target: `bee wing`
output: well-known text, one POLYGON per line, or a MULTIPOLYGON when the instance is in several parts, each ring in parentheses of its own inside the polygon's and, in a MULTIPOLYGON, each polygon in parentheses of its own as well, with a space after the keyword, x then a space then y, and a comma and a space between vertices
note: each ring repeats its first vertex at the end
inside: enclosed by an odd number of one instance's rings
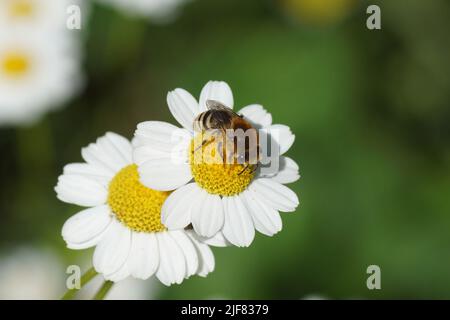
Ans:
POLYGON ((208 110, 225 111, 225 112, 230 113, 236 116, 241 117, 241 115, 240 115, 235 112, 230 108, 226 106, 220 102, 215 100, 207 100, 206 103, 208 110))
POLYGON ((206 103, 206 105, 209 110, 213 109, 218 110, 226 110, 231 109, 220 102, 215 100, 207 100, 206 103))

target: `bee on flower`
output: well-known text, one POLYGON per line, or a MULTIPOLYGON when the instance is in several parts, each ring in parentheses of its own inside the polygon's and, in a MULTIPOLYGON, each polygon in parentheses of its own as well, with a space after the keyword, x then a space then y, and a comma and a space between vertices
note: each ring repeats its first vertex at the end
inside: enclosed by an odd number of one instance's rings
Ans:
MULTIPOLYGON (((232 91, 226 82, 210 81, 203 88, 198 101, 184 89, 176 89, 168 94, 167 99, 169 108, 175 119, 182 125, 182 129, 168 123, 156 121, 149 121, 138 124, 135 134, 135 142, 134 159, 138 167, 141 182, 149 188, 162 191, 175 190, 168 197, 162 207, 162 223, 170 230, 192 226, 193 230, 208 244, 222 246, 230 244, 245 247, 251 244, 255 235, 255 229, 269 237, 282 230, 282 222, 279 212, 294 212, 300 202, 293 191, 284 185, 295 181, 299 178, 298 167, 295 161, 283 155, 293 144, 295 137, 287 126, 279 124, 272 124, 272 116, 260 104, 249 105, 236 112, 232 111, 234 100, 232 91), (225 154, 220 152, 224 147, 222 139, 216 139, 226 134, 223 129, 255 130, 259 129, 254 148, 243 147, 243 152, 234 153, 233 161, 223 161, 219 163, 207 159, 210 155, 225 154), (277 148, 276 153, 271 156, 272 160, 277 162, 276 171, 257 170, 259 157, 250 157, 249 149, 256 149, 260 155, 260 139, 264 136, 270 136, 277 148), (204 133, 209 129, 213 129, 214 133, 204 133)), ((235 140, 230 139, 232 147, 235 140)))

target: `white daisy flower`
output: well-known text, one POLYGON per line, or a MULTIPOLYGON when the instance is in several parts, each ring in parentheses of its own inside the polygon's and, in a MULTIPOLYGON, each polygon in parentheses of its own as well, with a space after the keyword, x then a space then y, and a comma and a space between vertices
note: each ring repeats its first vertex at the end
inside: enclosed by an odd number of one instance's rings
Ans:
POLYGON ((120 10, 125 12, 130 15, 145 16, 149 18, 153 19, 157 21, 166 21, 171 19, 177 12, 180 6, 190 0, 101 0, 102 2, 110 4, 120 10))
POLYGON ((145 280, 154 274, 165 285, 180 283, 186 278, 195 274, 205 276, 214 269, 214 257, 209 247, 205 244, 201 243, 193 236, 192 231, 178 230, 168 230, 161 222, 160 209, 170 192, 155 191, 144 186, 139 182, 137 167, 132 160, 132 145, 128 140, 114 133, 108 133, 82 150, 82 156, 86 163, 76 163, 65 166, 63 175, 59 177, 55 190, 59 199, 68 203, 89 207, 67 220, 62 229, 62 235, 69 249, 84 249, 96 246, 93 258, 94 268, 108 280, 118 281, 130 276, 145 280))
POLYGON ((79 51, 76 45, 61 33, 44 33, 31 30, 24 32, 20 29, 12 28, 7 30, 0 30, 0 124, 13 124, 28 123, 34 121, 46 111, 60 106, 77 92, 81 84, 79 51))
MULTIPOLYGON (((280 166, 276 173, 264 173, 263 171, 243 170, 245 164, 216 164, 193 161, 194 152, 191 146, 200 134, 194 134, 193 126, 194 120, 199 114, 207 110, 206 104, 207 100, 215 100, 232 109, 234 101, 231 89, 226 82, 210 81, 201 91, 199 102, 184 89, 176 89, 168 94, 167 100, 170 111, 183 128, 181 129, 169 123, 153 121, 139 123, 135 134, 136 144, 134 159, 137 164, 142 183, 148 187, 157 190, 175 190, 168 198, 162 207, 162 222, 170 229, 182 228, 192 224, 194 231, 208 244, 219 246, 231 244, 238 246, 249 246, 253 240, 256 230, 270 237, 282 229, 282 222, 279 211, 286 212, 294 211, 299 203, 297 195, 283 184, 294 182, 299 178, 298 167, 293 159, 283 156, 279 157, 280 166)), ((256 128, 270 134, 277 132, 273 136, 279 147, 280 154, 284 154, 292 145, 295 137, 286 125, 272 124, 272 116, 260 105, 253 104, 245 107, 238 112, 256 128)))

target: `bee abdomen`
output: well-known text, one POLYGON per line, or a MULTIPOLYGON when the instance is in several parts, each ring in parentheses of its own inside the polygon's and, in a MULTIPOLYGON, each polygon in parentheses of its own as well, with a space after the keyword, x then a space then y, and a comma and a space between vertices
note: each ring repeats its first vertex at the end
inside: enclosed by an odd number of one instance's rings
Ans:
POLYGON ((200 132, 205 129, 204 128, 203 122, 204 120, 204 112, 203 112, 196 117, 194 121, 193 126, 194 131, 200 132))
POLYGON ((231 117, 228 113, 220 111, 214 110, 208 110, 198 115, 194 122, 194 130, 199 131, 214 129, 224 129, 230 127, 231 121, 231 117))

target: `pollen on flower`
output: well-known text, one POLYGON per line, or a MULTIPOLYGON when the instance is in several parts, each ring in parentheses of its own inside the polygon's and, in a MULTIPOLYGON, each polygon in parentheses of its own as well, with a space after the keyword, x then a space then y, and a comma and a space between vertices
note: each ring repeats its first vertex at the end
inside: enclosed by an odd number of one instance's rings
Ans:
POLYGON ((168 196, 171 192, 165 192, 153 190, 146 187, 139 182, 139 177, 136 164, 132 164, 119 171, 109 184, 108 204, 119 221, 131 229, 138 232, 158 232, 166 230, 165 226, 161 222, 161 207, 168 196))
POLYGON ((198 185, 209 193, 224 196, 232 196, 243 192, 254 178, 253 165, 246 166, 246 164, 232 163, 228 163, 217 157, 221 157, 217 151, 217 143, 213 141, 209 143, 202 143, 203 136, 199 133, 191 142, 191 146, 189 152, 189 157, 191 172, 195 181, 198 185))
POLYGON ((1 66, 2 72, 8 76, 16 77, 24 75, 28 71, 30 67, 29 59, 26 55, 19 53, 11 52, 1 56, 1 66))
POLYGON ((30 0, 10 0, 9 9, 10 16, 14 18, 21 17, 27 17, 32 15, 34 10, 32 1, 30 0))

